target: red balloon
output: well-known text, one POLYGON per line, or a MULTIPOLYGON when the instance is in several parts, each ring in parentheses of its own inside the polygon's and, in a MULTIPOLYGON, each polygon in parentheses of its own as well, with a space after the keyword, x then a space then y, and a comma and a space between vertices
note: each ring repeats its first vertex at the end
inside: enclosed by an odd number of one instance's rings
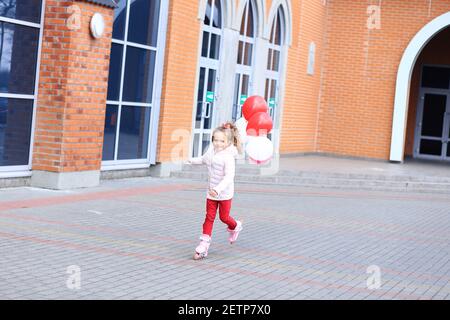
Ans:
POLYGON ((263 136, 267 134, 272 130, 273 126, 273 122, 270 116, 267 112, 258 112, 253 115, 248 122, 246 131, 247 135, 254 136, 263 136))
POLYGON ((260 96, 255 95, 247 98, 242 107, 242 113, 244 118, 248 121, 255 113, 262 112, 268 112, 268 107, 266 101, 260 96))

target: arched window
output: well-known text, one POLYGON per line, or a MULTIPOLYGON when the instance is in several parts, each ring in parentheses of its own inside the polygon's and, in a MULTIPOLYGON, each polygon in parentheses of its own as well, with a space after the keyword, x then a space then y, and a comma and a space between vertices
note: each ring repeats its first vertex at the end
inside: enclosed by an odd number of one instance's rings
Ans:
POLYGON ((285 32, 285 20, 283 11, 281 7, 279 7, 272 23, 268 48, 268 55, 266 69, 266 73, 264 97, 268 104, 269 108, 269 113, 273 120, 274 124, 276 123, 276 109, 279 103, 279 94, 280 82, 281 68, 283 64, 282 59, 282 49, 284 44, 285 32))
POLYGON ((222 32, 223 21, 221 0, 208 0, 202 27, 202 43, 201 54, 199 62, 200 67, 196 100, 196 110, 194 127, 193 150, 193 156, 196 157, 202 155, 210 143, 212 127, 216 113, 214 111, 214 104, 216 100, 217 92, 217 85, 220 55, 221 50, 222 32))
POLYGON ((242 106, 252 89, 252 71, 255 41, 255 36, 256 26, 253 1, 251 0, 247 0, 242 17, 239 39, 237 61, 233 107, 232 116, 233 121, 234 121, 242 116, 242 106))
POLYGON ((41 0, 25 0, 21 1, 0 1, 0 174, 4 171, 26 171, 31 169, 31 140, 32 134, 33 112, 37 97, 37 74, 38 56, 40 41, 40 36, 43 26, 42 18, 43 4, 41 0))

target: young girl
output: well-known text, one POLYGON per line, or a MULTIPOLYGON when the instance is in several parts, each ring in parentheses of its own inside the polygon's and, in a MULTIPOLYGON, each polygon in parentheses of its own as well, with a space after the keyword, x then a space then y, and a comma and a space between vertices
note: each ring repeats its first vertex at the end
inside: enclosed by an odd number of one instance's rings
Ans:
POLYGON ((231 244, 237 240, 240 231, 243 229, 241 221, 236 221, 229 215, 234 191, 235 159, 241 151, 241 146, 238 128, 234 124, 227 122, 214 130, 212 136, 212 145, 202 157, 189 159, 188 163, 193 164, 206 164, 208 169, 209 187, 207 191, 206 216, 203 225, 203 233, 200 237, 200 244, 196 247, 194 258, 196 260, 201 259, 207 256, 210 244, 213 225, 216 215, 217 209, 219 209, 220 220, 228 226, 229 240, 231 244))

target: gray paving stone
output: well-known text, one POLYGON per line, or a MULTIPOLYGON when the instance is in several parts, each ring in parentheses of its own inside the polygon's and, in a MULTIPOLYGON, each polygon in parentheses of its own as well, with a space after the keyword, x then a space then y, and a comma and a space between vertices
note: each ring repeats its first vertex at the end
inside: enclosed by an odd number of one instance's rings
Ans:
MULTIPOLYGON (((382 192, 306 189, 296 186, 237 184, 231 215, 245 218, 244 230, 235 245, 227 244, 225 226, 216 218, 209 257, 201 261, 192 261, 192 254, 197 243, 204 215, 204 184, 199 182, 172 179, 164 180, 142 178, 131 181, 111 181, 99 187, 72 191, 69 195, 89 195, 89 202, 68 197, 66 202, 42 207, 31 203, 28 208, 0 211, 0 298, 17 299, 228 299, 400 299, 409 298, 450 299, 450 253, 447 247, 450 231, 448 216, 449 198, 443 195, 382 192), (143 187, 152 188, 190 184, 185 189, 147 194, 121 195, 122 190, 143 187), (372 264, 381 268, 381 290, 376 292, 366 289, 366 281, 371 275, 365 271, 372 264), (66 281, 70 276, 66 271, 71 264, 81 267, 81 290, 74 291, 67 288, 66 281), (105 188, 118 193, 115 197, 104 199, 100 194, 105 188), (89 210, 101 211, 102 215, 91 214, 89 210)), ((2 190, 1 204, 4 196, 15 201, 67 195, 59 193, 43 193, 33 189, 2 190)))

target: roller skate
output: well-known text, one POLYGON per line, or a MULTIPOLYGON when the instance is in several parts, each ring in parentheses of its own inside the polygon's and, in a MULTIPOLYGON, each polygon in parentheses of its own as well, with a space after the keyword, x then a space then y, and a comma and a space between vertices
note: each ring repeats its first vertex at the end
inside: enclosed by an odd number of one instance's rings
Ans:
POLYGON ((203 234, 204 235, 200 236, 200 244, 196 247, 195 252, 193 259, 196 260, 202 259, 206 257, 208 253, 209 245, 210 247, 211 238, 209 235, 203 234))
POLYGON ((237 224, 234 230, 230 230, 228 227, 227 230, 229 233, 229 240, 230 244, 233 244, 237 239, 240 232, 243 228, 242 223, 242 221, 237 220, 236 222, 237 224))

